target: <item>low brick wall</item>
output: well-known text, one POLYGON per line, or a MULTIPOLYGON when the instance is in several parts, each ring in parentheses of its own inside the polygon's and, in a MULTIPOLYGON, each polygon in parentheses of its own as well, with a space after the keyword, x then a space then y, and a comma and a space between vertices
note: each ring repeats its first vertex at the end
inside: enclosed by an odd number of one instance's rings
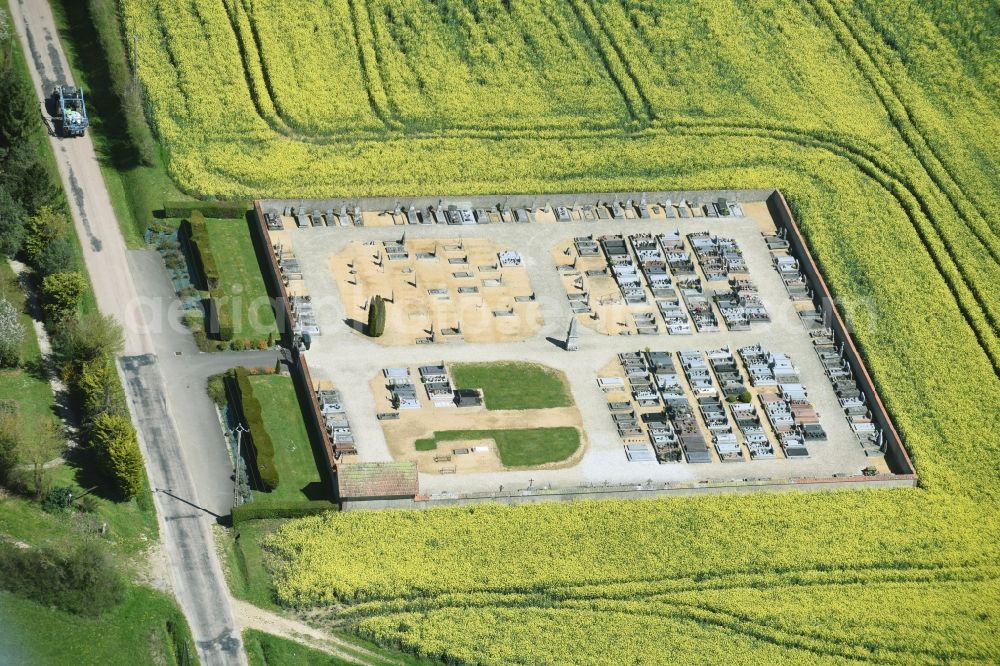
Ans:
POLYGON ((823 313, 834 335, 835 343, 843 345, 844 355, 871 412, 873 421, 883 430, 887 464, 894 473, 901 475, 915 475, 915 471, 899 435, 892 422, 881 400, 871 377, 816 263, 812 256, 787 203, 781 192, 776 190, 767 200, 768 208, 777 226, 785 229, 791 252, 799 261, 800 269, 812 287, 816 309, 823 313))
MULTIPOLYGON (((313 447, 321 450, 327 465, 324 476, 331 487, 333 496, 337 497, 336 471, 337 465, 332 442, 327 432, 306 358, 293 350, 289 370, 313 447)), ((270 235, 266 225, 260 201, 255 201, 253 211, 256 223, 250 227, 255 230, 255 245, 269 291, 283 346, 287 349, 292 347, 293 328, 288 296, 272 247, 270 235)))
POLYGON ((684 484, 667 483, 571 487, 546 489, 524 489, 500 492, 425 496, 419 496, 413 500, 392 500, 357 502, 343 502, 342 511, 375 510, 397 508, 422 509, 488 503, 500 503, 512 505, 542 502, 614 499, 652 499, 660 497, 731 493, 770 492, 812 492, 866 488, 911 488, 917 485, 916 475, 888 475, 872 477, 832 477, 761 481, 738 481, 684 484))
POLYGON ((291 348, 293 329, 288 294, 281 277, 281 273, 272 249, 272 242, 265 220, 260 200, 254 202, 253 209, 251 215, 255 218, 250 227, 255 232, 251 234, 273 309, 279 334, 283 345, 287 348, 291 348))
MULTIPOLYGON (((803 273, 813 289, 817 309, 826 313, 837 342, 844 344, 845 356, 877 424, 884 432, 887 462, 894 475, 869 477, 830 477, 780 480, 614 486, 587 486, 559 489, 537 489, 444 496, 419 496, 413 500, 392 499, 348 502, 342 505, 344 510, 391 508, 428 508, 447 505, 488 502, 517 503, 612 498, 646 498, 665 495, 795 490, 808 491, 849 488, 912 487, 917 485, 917 476, 903 444, 881 400, 859 352, 781 192, 777 190, 728 190, 718 191, 646 193, 648 202, 689 199, 705 203, 721 198, 747 203, 765 201, 777 226, 786 229, 791 252, 798 258, 803 273)), ((367 210, 393 208, 398 203, 404 207, 437 205, 441 197, 404 198, 354 199, 350 200, 254 201, 255 239, 284 345, 291 346, 292 322, 288 297, 271 245, 271 239, 264 219, 263 208, 305 205, 307 210, 332 208, 339 210, 342 203, 352 208, 356 204, 367 210)), ((329 468, 329 481, 336 497, 337 462, 332 442, 327 433, 306 359, 295 352, 290 369, 312 442, 322 450, 329 468)), ((464 203, 476 206, 494 206, 501 202, 511 207, 531 205, 583 203, 633 198, 638 201, 640 194, 591 193, 575 195, 500 195, 488 197, 445 198, 445 203, 464 203)))

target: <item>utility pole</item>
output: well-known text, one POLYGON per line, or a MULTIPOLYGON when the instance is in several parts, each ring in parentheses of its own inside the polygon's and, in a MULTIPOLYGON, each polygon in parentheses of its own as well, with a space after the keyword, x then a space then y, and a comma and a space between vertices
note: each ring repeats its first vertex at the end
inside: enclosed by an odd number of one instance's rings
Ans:
POLYGON ((241 452, 242 433, 249 432, 249 429, 244 427, 241 423, 235 428, 230 431, 235 433, 237 438, 237 454, 234 465, 235 473, 234 496, 234 507, 239 506, 240 490, 240 465, 242 457, 241 452))

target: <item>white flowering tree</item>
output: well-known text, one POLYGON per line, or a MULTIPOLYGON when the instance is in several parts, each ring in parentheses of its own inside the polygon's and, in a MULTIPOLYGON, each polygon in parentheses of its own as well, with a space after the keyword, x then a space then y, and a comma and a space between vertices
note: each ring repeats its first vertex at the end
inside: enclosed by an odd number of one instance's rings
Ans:
POLYGON ((0 298, 0 367, 12 367, 18 365, 21 345, 25 334, 24 325, 20 322, 17 309, 5 298, 0 298))

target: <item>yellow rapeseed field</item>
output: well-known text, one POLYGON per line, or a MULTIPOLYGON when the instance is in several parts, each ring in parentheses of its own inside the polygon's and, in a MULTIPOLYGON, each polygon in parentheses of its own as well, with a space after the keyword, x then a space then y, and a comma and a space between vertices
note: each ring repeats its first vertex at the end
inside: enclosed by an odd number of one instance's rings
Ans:
POLYGON ((917 466, 922 486, 911 490, 732 496, 332 515, 291 522, 265 542, 280 600, 294 606, 331 606, 357 630, 379 641, 462 663, 508 664, 620 663, 995 662, 1000 660, 1000 592, 997 585, 1000 489, 1000 247, 995 210, 1000 209, 1000 115, 997 10, 990 0, 487 0, 120 0, 152 121, 166 149, 171 172, 182 188, 203 195, 340 196, 780 187, 789 199, 917 466))

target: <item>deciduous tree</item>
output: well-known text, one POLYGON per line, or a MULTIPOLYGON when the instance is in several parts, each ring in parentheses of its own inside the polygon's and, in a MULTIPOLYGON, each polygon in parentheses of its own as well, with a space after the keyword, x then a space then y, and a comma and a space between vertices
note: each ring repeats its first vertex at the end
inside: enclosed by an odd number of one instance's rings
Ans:
POLYGON ((87 287, 85 278, 79 272, 72 271, 68 272, 61 272, 46 276, 42 282, 42 307, 47 320, 54 323, 60 323, 75 314, 87 287))
POLYGON ((16 367, 20 360, 20 350, 25 334, 24 327, 20 320, 18 311, 6 298, 0 298, 0 367, 16 367))

